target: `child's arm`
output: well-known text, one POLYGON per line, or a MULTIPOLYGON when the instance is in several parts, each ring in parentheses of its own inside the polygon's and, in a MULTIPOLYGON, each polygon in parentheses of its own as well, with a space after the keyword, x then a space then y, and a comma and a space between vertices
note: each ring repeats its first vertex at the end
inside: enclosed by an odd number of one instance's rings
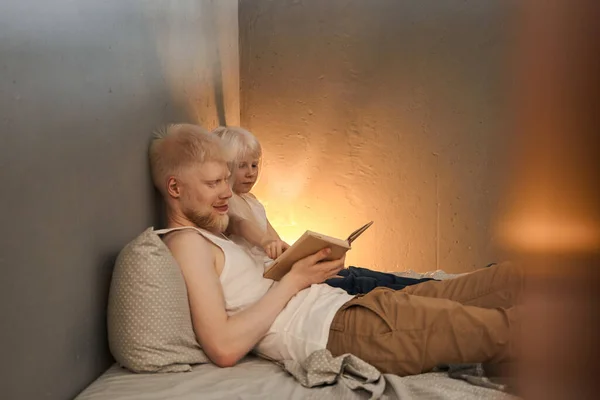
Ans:
POLYGON ((271 240, 268 231, 265 235, 257 224, 252 220, 233 215, 230 215, 230 222, 228 228, 228 233, 242 237, 255 246, 263 247, 263 244, 271 240))
MULTIPOLYGON (((271 240, 277 240, 281 241, 280 237, 267 218, 266 223, 267 221, 267 237, 271 240)), ((256 197, 251 193, 246 194, 254 199, 260 203, 256 197)), ((289 246, 290 245, 286 246, 289 247, 289 246)))
POLYGON ((229 202, 229 223, 226 234, 234 234, 243 238, 252 245, 262 247, 263 242, 266 242, 268 231, 265 233, 254 219, 252 212, 247 203, 237 195, 234 194, 229 202))
POLYGON ((267 218, 267 232, 269 236, 278 240, 281 240, 280 236, 278 234, 271 224, 269 220, 267 218))
POLYGON ((281 255, 286 249, 290 247, 287 243, 283 242, 269 222, 266 235, 254 221, 250 219, 245 219, 234 215, 230 215, 230 223, 228 228, 228 232, 242 237, 252 244, 259 247, 263 248, 266 253, 270 258, 275 259, 281 255))
POLYGON ((286 250, 291 246, 283 241, 273 227, 267 218, 267 233, 268 237, 272 238, 270 242, 265 246, 263 247, 271 259, 275 259, 278 257, 286 250))

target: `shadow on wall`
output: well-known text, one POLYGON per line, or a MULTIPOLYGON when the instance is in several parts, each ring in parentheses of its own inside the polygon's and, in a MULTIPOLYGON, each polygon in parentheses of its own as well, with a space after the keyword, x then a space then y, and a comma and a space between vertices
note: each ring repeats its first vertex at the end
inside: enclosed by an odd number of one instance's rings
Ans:
POLYGON ((228 1, 210 2, 211 3, 188 0, 168 3, 150 2, 144 4, 148 25, 155 29, 156 43, 156 51, 162 67, 164 78, 173 100, 187 112, 189 122, 197 123, 209 129, 226 124, 239 125, 239 72, 237 2, 228 1), (168 13, 163 12, 166 6, 168 13), (200 38, 210 38, 205 41, 200 38))
MULTIPOLYGON (((144 2, 144 12, 147 26, 152 27, 156 45, 156 52, 162 69, 163 77, 172 100, 178 109, 185 110, 186 118, 164 122, 189 122, 198 124, 210 130, 219 125, 239 125, 240 116, 239 89, 238 21, 237 10, 237 1, 199 2, 195 0, 186 0, 177 2, 144 2)), ((160 193, 154 189, 152 196, 157 226, 164 226, 166 222, 165 211, 160 193)))

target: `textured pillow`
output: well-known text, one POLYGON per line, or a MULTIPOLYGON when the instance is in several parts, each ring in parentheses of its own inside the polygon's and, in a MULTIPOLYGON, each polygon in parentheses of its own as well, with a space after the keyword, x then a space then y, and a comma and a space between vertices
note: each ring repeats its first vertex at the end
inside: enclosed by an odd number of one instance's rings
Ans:
POLYGON ((152 228, 148 228, 121 251, 116 261, 110 288, 107 315, 109 345, 112 354, 118 363, 134 372, 180 372, 192 370, 190 364, 205 363, 209 361, 197 342, 193 331, 190 311, 185 283, 178 265, 167 247, 152 228))

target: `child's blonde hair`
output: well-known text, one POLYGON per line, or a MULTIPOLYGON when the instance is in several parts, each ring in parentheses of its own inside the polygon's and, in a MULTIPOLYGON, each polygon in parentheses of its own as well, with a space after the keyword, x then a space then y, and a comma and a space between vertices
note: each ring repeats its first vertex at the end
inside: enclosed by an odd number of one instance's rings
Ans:
POLYGON ((221 126, 214 129, 212 132, 221 138, 224 144, 228 149, 232 158, 228 164, 233 177, 233 173, 239 161, 249 157, 258 160, 260 165, 262 158, 262 148, 257 138, 250 132, 240 127, 221 126))
POLYGON ((178 175, 183 169, 193 165, 211 161, 228 163, 231 158, 228 151, 219 139, 200 126, 189 124, 172 124, 155 131, 149 149, 149 159, 153 183, 164 197, 166 193, 166 183, 169 176, 178 175))

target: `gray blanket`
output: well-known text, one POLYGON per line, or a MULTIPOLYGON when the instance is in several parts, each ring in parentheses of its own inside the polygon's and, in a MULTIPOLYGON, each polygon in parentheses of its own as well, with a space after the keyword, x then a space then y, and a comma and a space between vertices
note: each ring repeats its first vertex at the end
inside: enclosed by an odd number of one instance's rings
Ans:
POLYGON ((331 384, 337 384, 340 398, 346 398, 358 389, 368 392, 371 399, 380 399, 386 387, 385 380, 376 368, 356 357, 352 355, 347 354, 334 358, 328 350, 320 350, 311 354, 305 361, 301 363, 291 360, 285 361, 283 364, 284 369, 294 376, 299 383, 305 387, 313 387, 331 384))
POLYGON ((455 400, 470 398, 487 398, 510 399, 515 398, 507 393, 503 393, 507 386, 494 383, 485 376, 485 371, 477 364, 457 366, 449 366, 445 367, 446 372, 439 372, 406 377, 380 373, 371 365, 352 355, 348 354, 333 358, 328 350, 321 350, 312 354, 304 362, 286 361, 280 365, 302 385, 310 388, 330 386, 327 394, 340 398, 397 399, 440 399, 455 400), (469 382, 471 386, 466 386, 458 381, 454 381, 447 376, 469 382))

